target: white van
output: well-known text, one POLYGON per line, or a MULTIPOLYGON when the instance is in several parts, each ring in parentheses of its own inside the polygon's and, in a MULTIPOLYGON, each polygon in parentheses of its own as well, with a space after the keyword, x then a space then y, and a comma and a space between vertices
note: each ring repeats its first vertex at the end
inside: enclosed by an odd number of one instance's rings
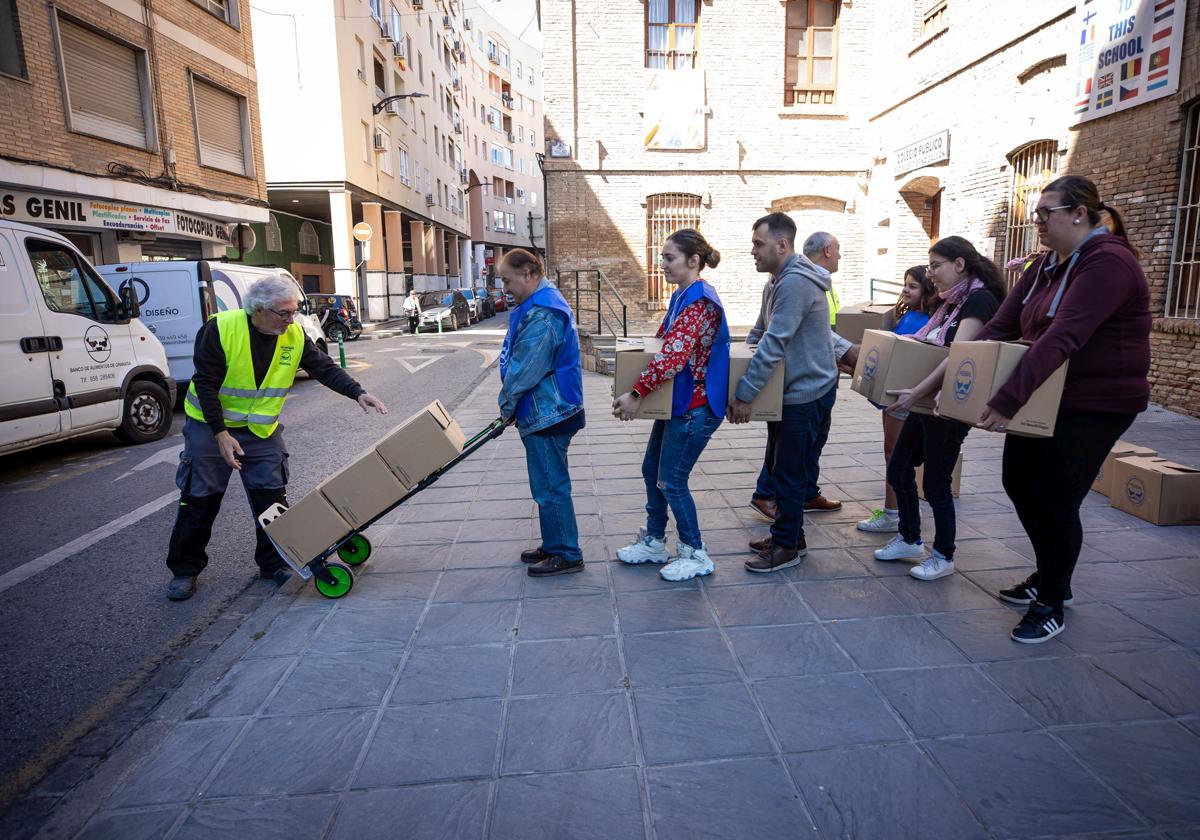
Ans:
POLYGON ((137 317, 137 301, 127 296, 119 297, 102 281, 88 261, 62 236, 38 227, 0 220, 0 455, 99 430, 112 429, 124 442, 141 443, 161 439, 170 431, 177 384, 170 374, 163 346, 137 317))
POLYGON ((317 320, 310 315, 309 302, 293 276, 284 269, 257 267, 214 261, 162 261, 101 265, 96 268, 112 287, 123 294, 126 288, 133 288, 140 306, 141 318, 156 335, 166 349, 171 374, 179 384, 180 394, 184 392, 194 373, 193 357, 196 334, 207 319, 221 311, 243 308, 243 295, 256 280, 271 276, 281 277, 295 286, 300 309, 296 319, 309 339, 323 352, 327 352, 326 338, 317 320))

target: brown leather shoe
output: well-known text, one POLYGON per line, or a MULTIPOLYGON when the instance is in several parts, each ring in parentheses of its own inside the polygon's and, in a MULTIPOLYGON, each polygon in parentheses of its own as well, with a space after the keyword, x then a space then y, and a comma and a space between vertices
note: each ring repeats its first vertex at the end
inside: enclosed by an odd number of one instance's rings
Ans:
POLYGON ((787 549, 777 546, 773 546, 769 554, 763 554, 753 560, 746 561, 744 565, 747 571, 758 573, 770 573, 798 565, 807 553, 806 546, 801 542, 797 548, 787 549))
POLYGON ((773 539, 769 534, 767 537, 749 542, 750 549, 761 554, 765 552, 769 552, 773 547, 773 539))
POLYGON ((772 499, 752 499, 749 506, 758 512, 762 517, 771 522, 775 521, 778 515, 778 504, 772 499))
POLYGON ((844 504, 840 501, 827 499, 821 494, 806 501, 804 508, 805 512, 828 512, 840 510, 844 504))

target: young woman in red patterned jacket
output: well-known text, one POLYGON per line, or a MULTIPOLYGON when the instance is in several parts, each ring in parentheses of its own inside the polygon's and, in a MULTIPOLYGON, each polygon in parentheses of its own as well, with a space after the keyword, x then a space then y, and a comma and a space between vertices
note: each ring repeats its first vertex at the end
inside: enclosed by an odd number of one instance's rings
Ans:
POLYGON ((642 468, 647 494, 647 523, 632 544, 618 550, 618 558, 627 564, 666 563, 660 574, 665 580, 680 581, 713 573, 714 565, 703 546, 695 504, 688 486, 690 472, 724 417, 727 397, 730 336, 724 310, 715 289, 699 276, 703 267, 717 267, 721 256, 697 230, 683 229, 672 234, 662 249, 662 268, 667 281, 677 286, 657 336, 663 340, 661 352, 652 360, 631 391, 614 399, 614 416, 626 421, 634 418, 639 400, 662 386, 672 388, 672 419, 654 421, 642 468), (678 535, 678 554, 672 562, 664 541, 669 508, 675 519, 678 535))

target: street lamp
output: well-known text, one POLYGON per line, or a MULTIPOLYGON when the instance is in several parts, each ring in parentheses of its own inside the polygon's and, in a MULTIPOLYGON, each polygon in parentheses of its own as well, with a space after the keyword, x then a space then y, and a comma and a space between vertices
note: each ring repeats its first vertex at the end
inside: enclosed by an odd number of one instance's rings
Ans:
POLYGON ((372 106, 373 114, 378 115, 389 103, 408 98, 418 98, 427 97, 427 94, 420 92, 412 92, 414 93, 399 94, 386 97, 377 102, 372 106))

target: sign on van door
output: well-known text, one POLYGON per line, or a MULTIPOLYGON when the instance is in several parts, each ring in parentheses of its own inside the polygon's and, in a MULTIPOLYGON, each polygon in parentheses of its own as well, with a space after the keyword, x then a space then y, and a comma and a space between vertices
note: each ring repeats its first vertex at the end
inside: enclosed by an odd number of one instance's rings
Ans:
MULTIPOLYGON (((195 269, 164 269, 162 264, 155 265, 154 270, 138 273, 136 263, 134 273, 122 280, 118 288, 131 287, 139 300, 142 320, 165 347, 172 376, 180 381, 189 380, 194 372, 193 354, 196 334, 201 324, 199 293, 195 269)), ((115 281, 119 275, 109 275, 110 281, 115 281)))

